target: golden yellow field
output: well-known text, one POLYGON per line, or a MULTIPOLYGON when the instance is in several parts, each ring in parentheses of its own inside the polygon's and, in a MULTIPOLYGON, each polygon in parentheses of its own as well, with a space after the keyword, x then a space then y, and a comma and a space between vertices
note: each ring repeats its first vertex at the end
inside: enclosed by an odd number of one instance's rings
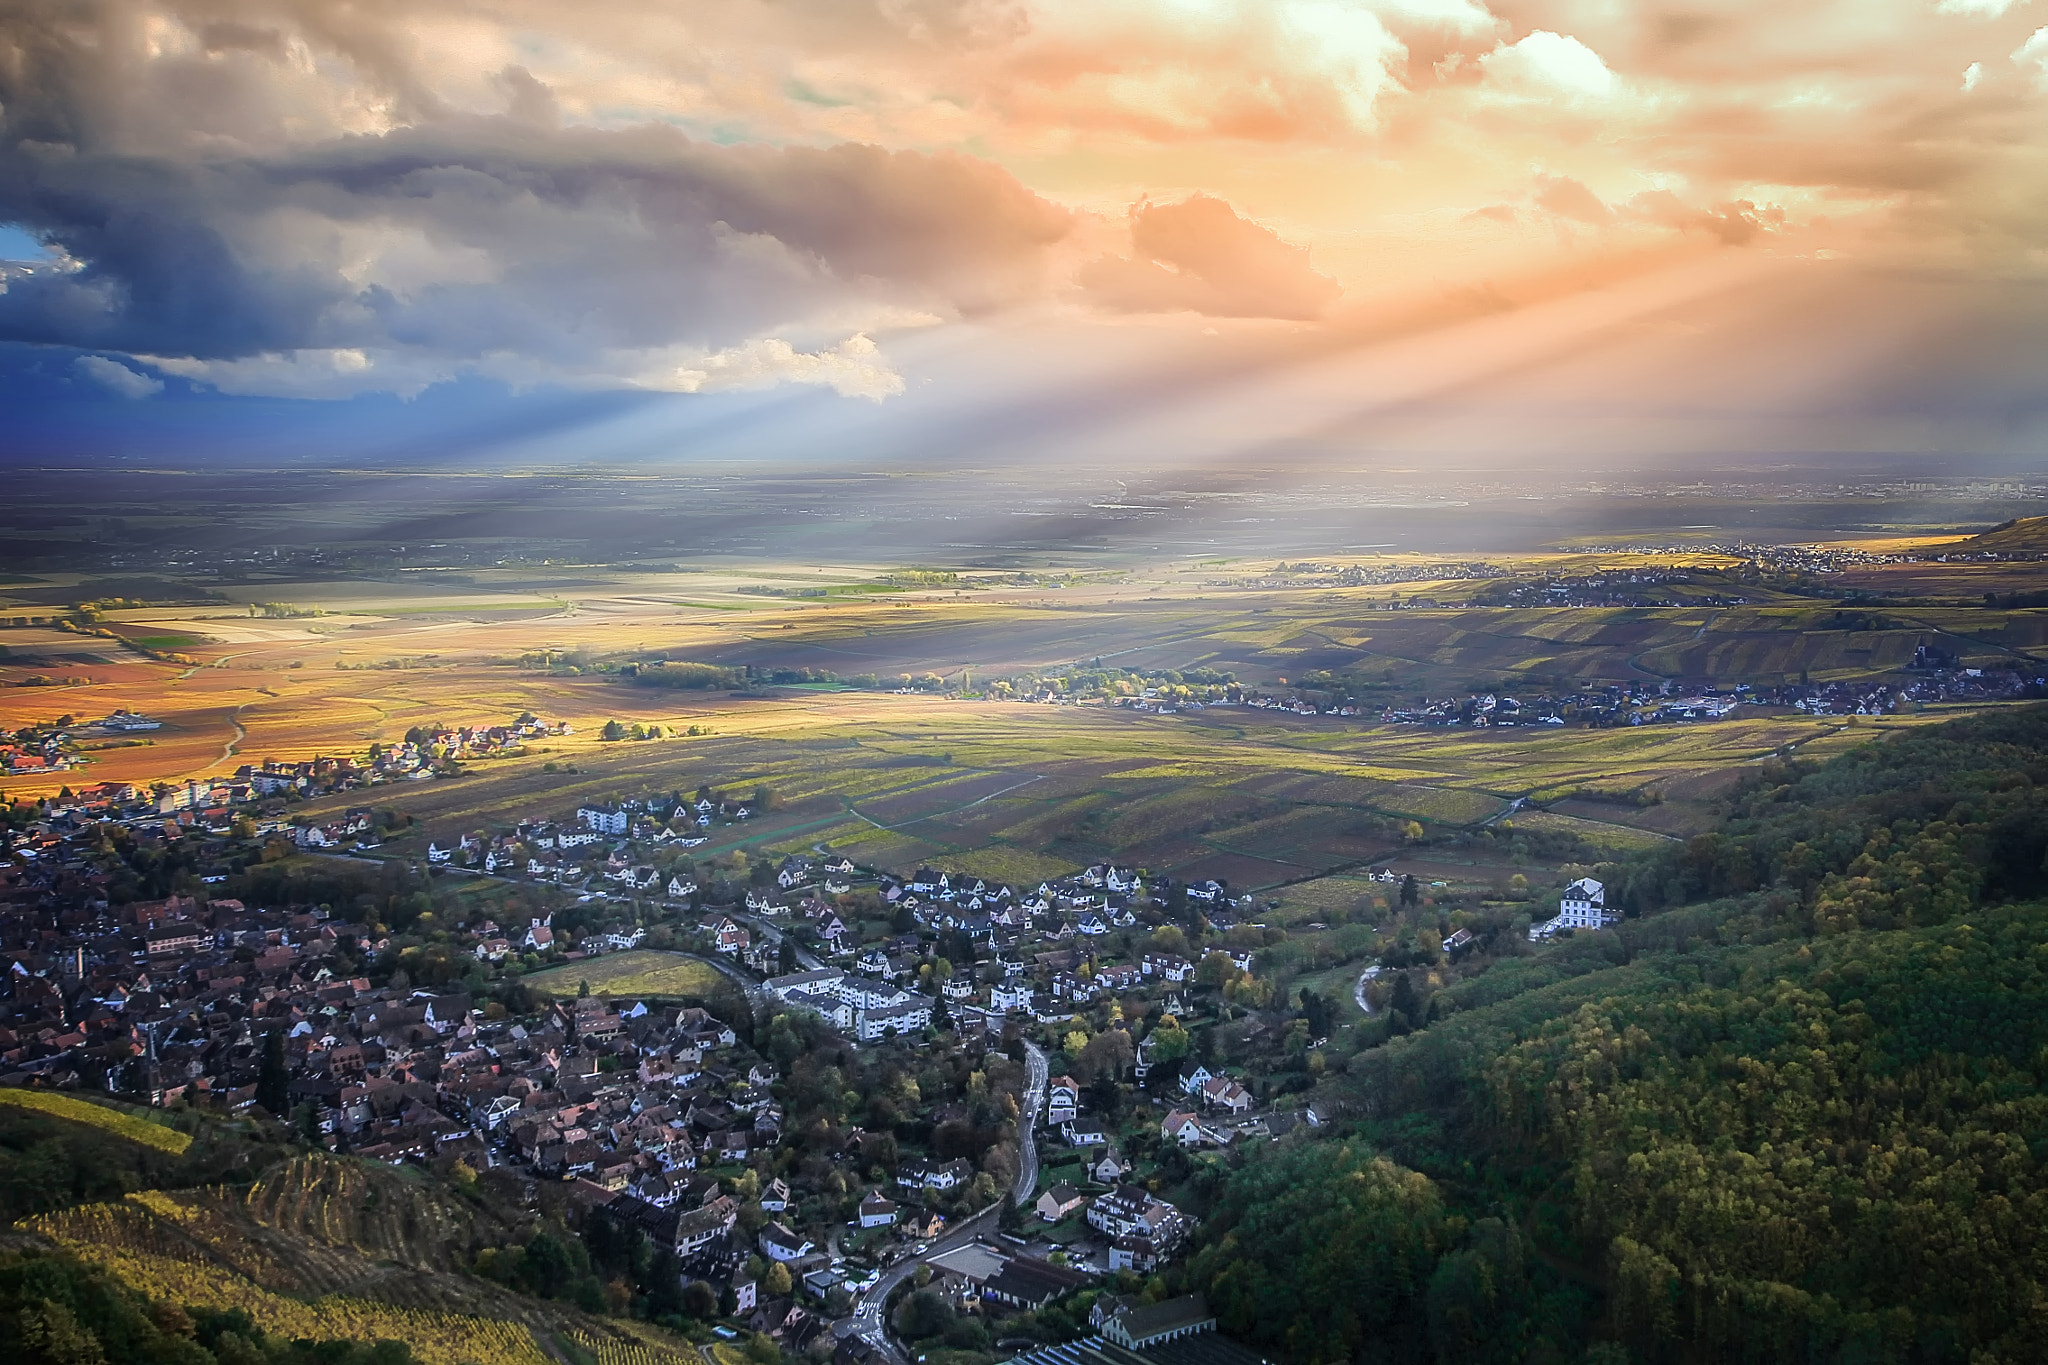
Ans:
MULTIPOLYGON (((1272 563, 1248 561, 1223 570, 1182 561, 1134 567, 1061 588, 1002 586, 811 597, 760 595, 878 581, 878 566, 755 563, 689 574, 584 569, 540 580, 529 570, 479 570, 441 587, 420 579, 311 581, 223 591, 219 608, 137 608, 108 618, 115 629, 140 638, 197 640, 178 649, 201 667, 149 662, 111 641, 35 628, 1 631, 0 727, 139 709, 164 727, 90 752, 90 765, 59 774, 0 777, 0 793, 17 798, 101 780, 148 782, 227 772, 242 762, 360 752, 422 723, 499 723, 525 710, 574 724, 577 735, 535 746, 582 761, 607 719, 709 729, 718 735, 889 734, 902 722, 924 723, 974 704, 882 692, 779 694, 771 701, 633 687, 595 673, 528 667, 537 652, 591 661, 661 652, 673 658, 831 669, 844 676, 936 673, 957 683, 1022 669, 1082 663, 1105 652, 1124 668, 1219 667, 1262 686, 1326 665, 1385 675, 1397 689, 1454 690, 1519 670, 1567 687, 1583 676, 1845 677, 1910 659, 1915 641, 1942 638, 1969 650, 2048 646, 2048 623, 2026 612, 1915 608, 1883 632, 1811 629, 1812 604, 1654 609, 1489 609, 1386 612, 1377 608, 1418 584, 1337 589, 1216 587, 1217 573, 1255 581, 1272 563), (276 619, 241 615, 240 601, 263 596, 330 614, 276 619), (42 657, 70 639, 76 657, 42 657)), ((1549 554, 1495 557, 1514 571, 1575 573, 1646 566, 1644 555, 1549 554)), ((1392 781, 1441 779, 1424 764, 1351 746, 1348 769, 1392 781)), ((1157 776, 1209 777, 1211 760, 1169 740, 1150 755, 1157 776)), ((1420 567, 1427 555, 1350 556, 1377 567, 1420 567)), ((1723 564, 1712 555, 1663 555, 1653 562, 1723 564)), ((1958 573, 1972 566, 1919 566, 1958 573)))
POLYGON ((123 1138, 175 1155, 181 1155, 190 1147, 193 1140, 190 1134, 81 1099, 55 1092, 10 1088, 0 1090, 0 1104, 38 1111, 63 1119, 88 1125, 123 1138))

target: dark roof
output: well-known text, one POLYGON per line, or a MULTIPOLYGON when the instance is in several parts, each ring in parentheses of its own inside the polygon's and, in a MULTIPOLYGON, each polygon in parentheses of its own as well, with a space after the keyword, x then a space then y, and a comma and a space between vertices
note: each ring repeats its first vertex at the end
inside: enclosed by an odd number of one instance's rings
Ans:
POLYGON ((1027 1304, 1039 1305, 1069 1291, 1094 1284, 1094 1276, 1027 1257, 1016 1257, 1006 1263, 998 1273, 987 1280, 984 1287, 989 1292, 1027 1304))
POLYGON ((1180 1330, 1206 1322, 1214 1322, 1214 1317, 1202 1296, 1197 1294, 1172 1299, 1132 1310, 1120 1318, 1122 1334, 1131 1340, 1142 1343, 1147 1337, 1180 1330))

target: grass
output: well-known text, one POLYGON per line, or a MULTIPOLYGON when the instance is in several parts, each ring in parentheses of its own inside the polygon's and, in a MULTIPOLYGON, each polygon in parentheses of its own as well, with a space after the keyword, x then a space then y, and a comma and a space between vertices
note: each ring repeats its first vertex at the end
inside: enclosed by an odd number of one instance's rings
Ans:
POLYGON ((685 955, 649 949, 636 949, 584 961, 574 962, 525 977, 526 984, 538 991, 558 997, 577 996, 586 981, 592 994, 619 997, 655 996, 701 998, 720 993, 728 979, 707 963, 685 955))
POLYGON ((1365 878, 1339 875, 1319 878, 1290 885, 1277 894, 1287 918, 1307 921, 1347 912, 1376 898, 1383 900, 1393 893, 1386 884, 1373 882, 1365 878))
POLYGON ((1502 825, 1510 828, 1571 834, 1594 848, 1602 858, 1609 858, 1671 842, 1667 836, 1623 825, 1545 811, 1524 811, 1504 821, 1502 825))
POLYGON ((951 866, 971 875, 1019 885, 1028 885, 1066 875, 1078 869, 1073 862, 1055 856, 1018 848, 998 845, 970 851, 951 859, 951 866))
POLYGON ((88 1125, 103 1131, 173 1155, 183 1155, 193 1143, 191 1135, 152 1121, 67 1095, 46 1091, 19 1089, 0 1089, 0 1103, 37 1111, 56 1117, 88 1125))

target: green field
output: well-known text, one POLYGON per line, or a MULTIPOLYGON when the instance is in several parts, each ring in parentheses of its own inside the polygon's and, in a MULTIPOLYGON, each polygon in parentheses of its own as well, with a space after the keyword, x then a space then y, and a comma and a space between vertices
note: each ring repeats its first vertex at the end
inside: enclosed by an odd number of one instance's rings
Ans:
MULTIPOLYGON (((538 756, 500 761, 461 780, 406 791, 403 806, 434 834, 507 826, 521 818, 560 815, 584 801, 708 786, 740 794, 770 788, 776 807, 745 825, 716 827, 698 859, 741 848, 770 856, 830 846, 868 866, 906 872, 925 862, 1024 884, 1108 859, 1182 877, 1222 877, 1243 890, 1290 885, 1358 870, 1401 851, 1414 821, 1433 845, 1502 817, 1515 797, 1530 801, 1494 833, 1577 837, 1584 860, 1610 857, 1700 829, 1729 782, 1758 760, 1787 749, 1818 757, 1935 718, 1910 716, 1850 722, 1794 716, 1619 729, 1461 730, 1348 723, 1222 709, 1192 717, 990 703, 894 702, 884 708, 868 693, 733 705, 728 715, 760 732, 582 750, 576 774, 540 773, 538 756)), ((614 971, 608 958, 576 971, 614 971)))
POLYGON ((728 987, 728 979, 715 968, 698 959, 681 954, 647 949, 634 950, 566 964, 525 978, 526 983, 538 992, 559 997, 577 996, 586 981, 592 994, 619 997, 651 996, 681 998, 705 998, 728 987))

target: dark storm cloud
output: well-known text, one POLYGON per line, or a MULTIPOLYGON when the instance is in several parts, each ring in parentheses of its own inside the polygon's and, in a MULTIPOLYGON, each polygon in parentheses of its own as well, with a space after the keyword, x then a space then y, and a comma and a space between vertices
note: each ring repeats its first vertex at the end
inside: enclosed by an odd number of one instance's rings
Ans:
POLYGON ((280 130, 303 118, 262 76, 291 59, 276 33, 243 25, 198 25, 188 53, 170 55, 113 8, 20 6, 0 45, 0 222, 18 222, 68 257, 70 267, 12 281, 0 301, 0 339, 215 361, 313 348, 399 349, 428 364, 499 355, 588 375, 609 352, 733 346, 772 330, 845 334, 886 309, 973 314, 1035 292, 1044 251, 1068 231, 1068 215, 993 166, 962 155, 843 146, 714 145, 667 126, 558 127, 547 88, 516 67, 503 73, 506 115, 438 113, 374 131, 288 138, 280 130))

